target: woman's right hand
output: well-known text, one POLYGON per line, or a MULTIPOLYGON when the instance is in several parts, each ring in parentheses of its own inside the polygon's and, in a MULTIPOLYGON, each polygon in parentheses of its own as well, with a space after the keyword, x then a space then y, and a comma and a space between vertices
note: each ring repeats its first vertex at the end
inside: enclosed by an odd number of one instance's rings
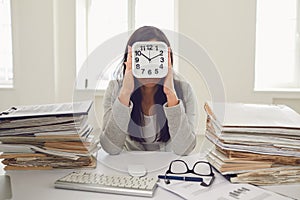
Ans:
POLYGON ((134 89, 134 78, 132 72, 132 49, 129 45, 128 47, 127 60, 124 64, 126 65, 126 68, 123 80, 123 84, 120 91, 119 98, 120 102, 125 105, 128 106, 129 106, 130 101, 130 97, 134 89))

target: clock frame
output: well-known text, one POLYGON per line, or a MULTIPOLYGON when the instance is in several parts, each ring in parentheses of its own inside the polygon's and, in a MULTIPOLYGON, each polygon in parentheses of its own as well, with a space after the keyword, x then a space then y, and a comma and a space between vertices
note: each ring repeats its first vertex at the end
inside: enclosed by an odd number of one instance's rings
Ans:
POLYGON ((143 41, 141 42, 137 42, 133 44, 132 49, 132 71, 133 75, 137 78, 162 78, 166 76, 168 72, 168 47, 165 42, 155 41, 143 41))

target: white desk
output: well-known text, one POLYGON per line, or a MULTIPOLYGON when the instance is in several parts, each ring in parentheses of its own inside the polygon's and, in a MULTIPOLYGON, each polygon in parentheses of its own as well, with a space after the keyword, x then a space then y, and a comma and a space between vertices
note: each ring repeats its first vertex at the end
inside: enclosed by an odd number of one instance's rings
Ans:
MULTIPOLYGON (((59 189, 55 189, 53 183, 59 178, 74 170, 58 170, 36 171, 10 171, 4 172, 1 165, 0 171, 0 175, 5 173, 11 176, 12 186, 13 200, 57 200, 61 199, 63 200, 70 199, 75 200, 90 199, 88 200, 111 199, 141 199, 141 197, 137 197, 100 193, 89 192, 59 189)), ((143 164, 147 167, 148 173, 155 175, 164 173, 171 160, 179 158, 177 155, 165 152, 125 152, 116 156, 110 156, 101 149, 99 152, 97 169, 93 169, 96 171, 108 174, 119 174, 126 173, 128 164, 143 164)), ((298 197, 300 200, 300 184, 298 185, 294 185, 272 186, 267 188, 277 192, 280 192, 295 198, 298 197)), ((181 198, 162 189, 158 188, 155 193, 153 199, 181 199, 181 198)), ((200 154, 196 154, 182 158, 188 161, 190 160, 194 161, 194 159, 201 156, 200 154)), ((143 199, 149 199, 148 197, 143 199)))

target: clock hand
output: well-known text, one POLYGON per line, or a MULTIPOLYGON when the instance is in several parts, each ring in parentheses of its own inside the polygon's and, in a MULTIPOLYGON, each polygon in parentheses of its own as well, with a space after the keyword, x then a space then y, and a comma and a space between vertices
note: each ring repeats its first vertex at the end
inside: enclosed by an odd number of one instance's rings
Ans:
POLYGON ((151 60, 159 56, 162 56, 162 53, 159 54, 149 59, 151 60))
POLYGON ((145 57, 150 63, 151 59, 147 57, 147 56, 142 53, 140 54, 145 57))

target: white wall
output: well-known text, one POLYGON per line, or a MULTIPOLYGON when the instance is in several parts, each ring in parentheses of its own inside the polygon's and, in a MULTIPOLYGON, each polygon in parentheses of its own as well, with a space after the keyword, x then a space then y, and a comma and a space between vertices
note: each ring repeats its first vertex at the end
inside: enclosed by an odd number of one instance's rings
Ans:
POLYGON ((76 15, 75 6, 75 0, 52 0, 53 4, 54 22, 53 33, 54 31, 54 52, 55 76, 55 102, 60 102, 71 101, 73 93, 76 70, 75 66, 76 62, 76 50, 75 52, 76 44, 76 37, 75 29, 76 31, 75 20, 76 15))
MULTIPOLYGON (((189 37, 204 47, 207 51, 219 70, 223 80, 224 84, 227 101, 242 102, 267 103, 282 103, 287 104, 300 112, 300 92, 254 92, 254 72, 255 50, 255 35, 256 1, 252 0, 228 0, 224 1, 220 0, 188 0, 186 1, 179 1, 179 22, 178 24, 179 32, 189 37)), ((204 83, 196 85, 198 95, 200 102, 210 98, 209 93, 204 83), (202 96, 200 94, 204 91, 202 96)), ((182 72, 185 74, 193 74, 192 70, 182 72)), ((193 78, 191 81, 195 83, 200 81, 193 78)))
POLYGON ((14 73, 15 87, 12 89, 1 89, 0 93, 1 99, 1 103, 0 107, 3 109, 11 105, 37 103, 40 102, 50 102, 54 101, 54 78, 53 35, 53 24, 52 1, 48 0, 39 1, 35 0, 30 0, 22 1, 14 0, 12 3, 12 11, 13 15, 12 22, 14 26, 13 29, 13 37, 14 73))
MULTIPOLYGON (((61 102, 72 101, 73 87, 75 76, 75 0, 12 0, 14 51, 15 88, 11 89, 0 89, 0 111, 13 105, 61 102)), ((300 93, 294 93, 254 92, 254 61, 255 39, 255 0, 250 0, 187 0, 178 2, 178 10, 179 16, 178 31, 186 35, 205 48, 217 66, 224 82, 227 101, 271 103, 285 103, 289 104, 300 112, 300 93)), ((204 81, 193 73, 193 68, 188 66, 179 71, 188 78, 195 87, 201 108, 204 101, 211 98, 204 81)), ((97 96, 96 101, 96 113, 101 116, 101 104, 102 96, 97 96)), ((180 63, 186 65, 190 65, 182 61, 180 63)), ((202 113, 201 121, 205 120, 202 113)))
POLYGON ((50 103, 64 101, 71 101, 75 71, 74 67, 75 51, 75 20, 75 8, 73 0, 56 1, 52 0, 12 0, 13 45, 14 65, 14 89, 0 89, 0 94, 1 98, 0 109, 5 109, 12 105, 38 104, 45 103, 50 103))
POLYGON ((256 1, 250 0, 228 0, 224 1, 218 0, 189 0, 187 1, 179 1, 179 31, 188 36, 203 46, 204 46, 216 64, 222 76, 226 90, 227 98, 229 101, 262 102, 272 103, 274 97, 283 97, 299 98, 299 92, 291 93, 279 93, 272 92, 266 93, 253 91, 254 83, 254 70, 255 48, 255 23, 256 1))

